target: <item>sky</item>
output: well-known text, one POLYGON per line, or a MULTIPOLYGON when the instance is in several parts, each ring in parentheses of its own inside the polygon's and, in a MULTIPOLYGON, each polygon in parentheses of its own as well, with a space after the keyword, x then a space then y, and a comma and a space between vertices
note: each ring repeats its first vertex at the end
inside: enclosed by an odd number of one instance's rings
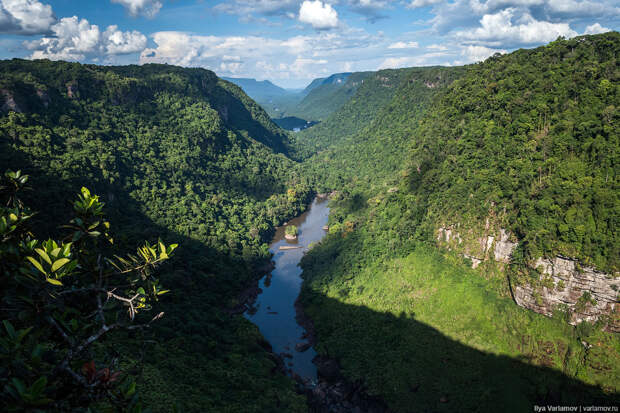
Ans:
POLYGON ((334 73, 429 65, 461 65, 480 61, 496 53, 504 53, 520 48, 532 48, 557 39, 616 30, 620 27, 620 0, 227 0, 0 0, 0 59, 14 58, 64 60, 108 65, 158 63, 207 68, 222 76, 266 79, 286 88, 302 88, 315 78, 327 76, 334 73))

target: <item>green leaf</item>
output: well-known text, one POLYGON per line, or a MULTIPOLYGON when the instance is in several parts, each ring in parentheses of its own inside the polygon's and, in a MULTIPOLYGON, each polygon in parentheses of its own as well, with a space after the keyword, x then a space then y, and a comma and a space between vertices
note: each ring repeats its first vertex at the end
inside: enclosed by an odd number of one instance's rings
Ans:
POLYGON ((50 278, 46 278, 46 281, 54 285, 61 286, 64 284, 58 280, 50 278))
POLYGON ((145 295, 146 294, 144 288, 141 287, 137 289, 137 293, 143 295, 145 295))
POLYGON ((10 213, 9 216, 9 217, 13 222, 18 220, 17 214, 16 216, 14 213, 10 213))
POLYGON ((162 290, 158 292, 157 295, 162 295, 170 291, 171 290, 162 290))
POLYGON ((16 378, 13 378, 11 381, 13 385, 16 389, 20 395, 20 396, 26 392, 26 388, 23 382, 20 380, 16 378))
POLYGON ((47 276, 47 274, 45 270, 44 270, 42 266, 37 260, 30 256, 27 256, 26 259, 28 259, 35 267, 37 269, 42 273, 47 276))
POLYGON ((132 396, 135 392, 136 388, 136 383, 134 382, 132 382, 129 386, 128 390, 125 393, 125 397, 128 398, 132 396))
POLYGON ((52 272, 55 272, 70 261, 68 258, 62 258, 54 262, 51 268, 52 272))
POLYGON ((37 380, 30 386, 29 391, 33 396, 37 396, 41 394, 45 388, 47 383, 47 379, 44 375, 37 380))
POLYGON ((11 339, 14 339, 16 335, 14 328, 11 323, 7 320, 3 320, 3 323, 6 330, 8 334, 11 339))
POLYGON ((19 331, 17 335, 17 341, 20 342, 33 328, 34 327, 28 327, 30 328, 19 330, 19 331))
POLYGON ((50 253, 52 257, 57 258, 59 254, 62 250, 61 248, 54 248, 50 253))
POLYGON ((35 250, 47 263, 51 265, 52 263, 52 262, 48 254, 43 250, 39 248, 36 248, 35 250))

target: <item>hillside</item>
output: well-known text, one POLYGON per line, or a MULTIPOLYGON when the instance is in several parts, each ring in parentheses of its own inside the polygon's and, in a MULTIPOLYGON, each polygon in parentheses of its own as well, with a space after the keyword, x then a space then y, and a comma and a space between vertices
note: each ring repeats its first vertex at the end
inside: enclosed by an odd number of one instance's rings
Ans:
MULTIPOLYGON (((462 67, 427 67, 338 74, 314 80, 303 93, 287 94, 271 83, 245 79, 219 79, 212 71, 163 65, 101 66, 43 60, 0 61, 0 359, 0 410, 18 411, 44 405, 55 411, 91 411, 280 412, 376 410, 385 405, 391 412, 531 411, 533 405, 615 406, 620 398, 619 212, 620 184, 618 175, 620 86, 619 32, 555 40, 546 46, 490 57, 486 61, 462 67), (272 282, 270 275, 257 285, 257 279, 273 269, 268 244, 277 226, 304 211, 316 193, 329 193, 329 207, 316 229, 318 242, 300 247, 282 244, 303 256, 300 265, 283 260, 295 276, 303 268, 301 293, 291 314, 306 331, 285 351, 319 355, 317 383, 283 375, 294 355, 277 354, 255 325, 242 316, 248 296, 272 282), (115 267, 128 283, 108 288, 104 267, 115 267), (145 262, 129 272, 115 251, 134 251, 149 242, 127 261, 145 262), (125 330, 106 330, 136 316, 148 324, 125 330), (319 123, 294 135, 278 127, 269 114, 284 128, 319 123), (91 339, 90 330, 99 335, 81 350, 72 335, 91 339), (74 270, 82 277, 76 281, 58 276, 74 270), (133 299, 113 301, 120 290, 133 299), (93 402, 96 391, 110 401, 93 402), (23 184, 19 200, 10 194, 23 184)), ((271 317, 284 310, 261 306, 279 334, 281 324, 271 317)), ((304 217, 290 231, 303 231, 304 217)))
POLYGON ((267 80, 259 81, 249 78, 236 78, 222 77, 222 79, 233 83, 242 88, 245 93, 257 102, 261 102, 270 99, 290 94, 290 92, 278 86, 267 80))
POLYGON ((344 85, 348 78, 354 73, 348 72, 346 73, 340 73, 331 75, 325 78, 318 78, 313 80, 302 92, 303 95, 307 95, 315 89, 321 86, 326 85, 344 85))
POLYGON ((363 80, 368 76, 370 72, 361 72, 359 73, 345 73, 335 74, 325 78, 318 78, 314 80, 303 90, 295 92, 279 88, 268 81, 259 82, 254 79, 230 78, 225 79, 242 87, 247 94, 265 109, 270 116, 275 119, 296 117, 306 121, 321 121, 345 104, 355 93, 358 87, 363 84, 363 80))
POLYGON ((319 79, 319 82, 314 81, 305 90, 306 93, 303 99, 295 106, 290 108, 285 112, 289 116, 297 116, 303 119, 314 121, 318 121, 323 120, 347 102, 355 93, 358 87, 362 85, 365 78, 369 76, 371 72, 360 72, 356 73, 339 75, 333 75, 325 79, 319 79))
POLYGON ((302 260, 304 287, 301 298, 306 315, 314 321, 318 353, 336 359, 347 379, 364 384, 371 395, 379 395, 394 411, 438 411, 502 409, 506 411, 525 411, 533 404, 595 402, 608 405, 618 398, 620 377, 619 340, 614 332, 617 325, 617 262, 618 180, 616 163, 619 146, 616 109, 619 103, 617 61, 620 34, 611 33, 555 41, 547 46, 489 58, 486 62, 451 71, 452 81, 426 97, 415 83, 404 83, 374 121, 356 133, 329 144, 330 129, 319 136, 318 148, 327 148, 305 161, 305 167, 324 190, 339 190, 332 202, 329 236, 302 260), (546 261, 575 263, 572 270, 542 266, 546 261))
MULTIPOLYGON (((331 153, 337 154, 345 152, 337 148, 342 140, 348 137, 352 139, 363 139, 372 133, 357 134, 362 130, 368 127, 377 119, 376 123, 381 121, 385 125, 399 121, 394 111, 402 114, 414 109, 413 105, 419 105, 420 109, 424 108, 427 102, 427 98, 433 95, 440 89, 436 88, 446 84, 454 79, 460 69, 433 68, 408 68, 395 70, 391 69, 375 72, 368 76, 346 103, 318 125, 312 127, 293 137, 296 156, 305 158, 329 148, 331 153), (385 109, 398 93, 401 102, 395 102, 390 109, 385 109)), ((367 143, 372 146, 372 142, 367 142, 355 149, 364 151, 367 143)), ((378 148, 377 157, 384 157, 380 154, 383 149, 378 148)), ((349 149, 353 146, 350 142, 343 145, 349 149)), ((332 168, 328 170, 338 170, 342 172, 342 168, 332 168)), ((318 163, 315 158, 311 163, 318 163)), ((391 148, 398 148, 397 144, 391 148)), ((329 158, 329 153, 324 155, 329 158)))
POLYGON ((107 214, 116 233, 115 246, 133 248, 140 239, 156 242, 158 237, 179 244, 177 260, 163 271, 162 280, 171 291, 160 303, 166 316, 149 332, 148 359, 141 361, 142 341, 120 337, 114 342, 124 348, 122 365, 143 371, 138 387, 145 403, 154 411, 171 411, 174 404, 183 412, 228 409, 261 412, 276 403, 297 411, 304 401, 294 393, 292 381, 281 374, 270 374, 276 365, 256 327, 240 316, 230 316, 227 309, 235 307, 237 294, 256 276, 268 255, 267 244, 274 226, 305 209, 310 188, 290 171, 294 163, 285 157, 290 145, 284 132, 271 122, 265 112, 236 86, 217 78, 211 71, 160 65, 112 67, 59 62, 14 60, 0 62, 0 89, 2 96, 0 123, 0 164, 3 169, 21 170, 31 176, 32 189, 23 200, 39 213, 34 218, 32 230, 43 239, 68 220, 66 201, 83 186, 102 196, 107 214))

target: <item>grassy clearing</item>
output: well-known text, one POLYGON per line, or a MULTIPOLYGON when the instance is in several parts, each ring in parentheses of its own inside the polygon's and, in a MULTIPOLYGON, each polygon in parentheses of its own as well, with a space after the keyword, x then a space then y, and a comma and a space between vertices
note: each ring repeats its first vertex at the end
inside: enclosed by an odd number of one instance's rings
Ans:
POLYGON ((527 411, 536 402, 609 400, 618 389, 620 381, 620 342, 617 337, 591 329, 576 329, 559 319, 550 319, 516 306, 509 297, 502 296, 494 283, 464 265, 457 259, 423 247, 389 260, 380 259, 358 270, 347 265, 357 255, 367 255, 358 245, 359 239, 355 234, 344 238, 339 233, 329 238, 311 252, 303 264, 307 282, 302 296, 308 312, 315 322, 319 339, 318 352, 338 358, 347 377, 365 382, 370 392, 382 396, 396 411, 427 410, 450 411, 457 407, 461 410, 482 411, 499 407, 508 411, 527 411), (331 268, 323 264, 326 253, 333 257, 331 268), (584 383, 602 386, 609 395, 584 383), (583 339, 594 346, 588 350, 580 343, 583 339))

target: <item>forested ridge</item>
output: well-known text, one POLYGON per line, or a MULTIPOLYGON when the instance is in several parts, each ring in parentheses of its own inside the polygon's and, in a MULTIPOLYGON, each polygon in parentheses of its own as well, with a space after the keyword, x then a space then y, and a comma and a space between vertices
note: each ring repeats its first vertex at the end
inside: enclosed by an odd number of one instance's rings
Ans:
MULTIPOLYGON (((154 411, 169 411, 175 406, 182 411, 222 410, 266 411, 279 404, 293 411, 304 404, 285 375, 268 373, 277 365, 265 350, 257 328, 239 316, 230 316, 227 311, 235 306, 238 293, 255 278, 268 255, 267 243, 275 226, 306 208, 311 188, 292 170, 293 164, 285 155, 290 148, 286 134, 269 120, 265 112, 235 85, 218 79, 211 71, 160 65, 105 67, 60 62, 11 60, 0 63, 0 79, 4 102, 13 106, 0 119, 0 166, 29 175, 28 187, 19 196, 35 214, 25 223, 38 239, 60 239, 65 233, 57 227, 70 221, 72 210, 69 202, 83 186, 100 196, 113 231, 114 245, 121 249, 134 249, 143 239, 155 244, 160 236, 167 243, 179 244, 173 263, 162 268, 162 283, 172 291, 157 304, 166 315, 145 332, 148 345, 144 347, 140 338, 118 331, 106 335, 79 358, 83 363, 93 359, 96 366, 109 362, 111 354, 121 354, 116 370, 138 378, 137 388, 144 404, 154 411)), ((8 311, 1 315, 17 329, 35 327, 44 331, 42 342, 52 345, 60 338, 43 323, 20 325, 16 312, 8 311)), ((14 372, 27 388, 47 371, 14 372)), ((20 408, 25 400, 3 394, 3 403, 20 408)), ((54 314, 59 323, 70 323, 73 314, 54 314)), ((3 388, 11 375, 3 375, 3 388)))
POLYGON ((268 269, 268 242, 276 226, 305 209, 315 192, 331 192, 329 234, 302 259, 304 283, 299 302, 316 329, 316 352, 335 361, 345 378, 395 411, 523 411, 535 404, 617 404, 620 379, 620 339, 605 330, 605 321, 570 326, 561 310, 552 319, 517 306, 510 293, 515 283, 539 283, 540 272, 531 263, 540 257, 566 256, 616 277, 618 269, 618 110, 620 95, 617 63, 620 35, 614 32, 559 40, 537 49, 518 51, 464 67, 425 67, 350 74, 343 84, 314 88, 306 97, 317 98, 304 113, 323 122, 299 133, 289 135, 270 120, 268 114, 239 88, 206 70, 160 65, 109 67, 60 62, 12 60, 0 62, 0 168, 3 175, 0 226, 1 239, 0 388, 3 409, 19 411, 36 406, 42 410, 209 411, 308 411, 308 406, 254 325, 237 314, 240 292, 268 269), (482 230, 488 221, 508 231, 519 246, 506 266, 489 260, 474 270, 459 250, 437 249, 437 228, 456 227, 464 234, 482 230), (115 326, 84 349, 78 345, 102 327, 115 326), (102 293, 113 288, 120 298, 102 293))
MULTIPOLYGON (((618 335, 602 331, 618 312, 573 327, 567 324, 571 309, 558 308, 552 319, 516 306, 510 288, 520 283, 533 283, 535 290, 549 286, 533 263, 537 258, 560 255, 607 272, 610 282, 617 277, 618 235, 618 77, 619 33, 556 40, 544 47, 491 57, 482 63, 454 69, 435 69, 450 81, 435 88, 417 88, 423 82, 407 81, 373 120, 346 137, 333 127, 334 144, 317 143, 319 151, 303 164, 325 191, 338 190, 331 202, 330 234, 302 260, 304 283, 301 298, 306 315, 315 322, 318 354, 337 359, 346 378, 364 383, 370 394, 380 396, 394 411, 421 411, 486 410, 523 411, 542 403, 612 403, 618 400, 620 367, 618 335), (460 233, 465 244, 485 234, 494 224, 512 233, 518 245, 508 265, 486 260, 474 271, 458 239, 443 251, 436 248, 439 227, 460 233)), ((296 136, 298 152, 313 144, 311 129, 296 136)), ((322 137, 327 143, 331 126, 326 120, 322 137)), ((416 68, 422 79, 432 73, 416 68)), ((575 307, 591 303, 582 297, 575 307)))

